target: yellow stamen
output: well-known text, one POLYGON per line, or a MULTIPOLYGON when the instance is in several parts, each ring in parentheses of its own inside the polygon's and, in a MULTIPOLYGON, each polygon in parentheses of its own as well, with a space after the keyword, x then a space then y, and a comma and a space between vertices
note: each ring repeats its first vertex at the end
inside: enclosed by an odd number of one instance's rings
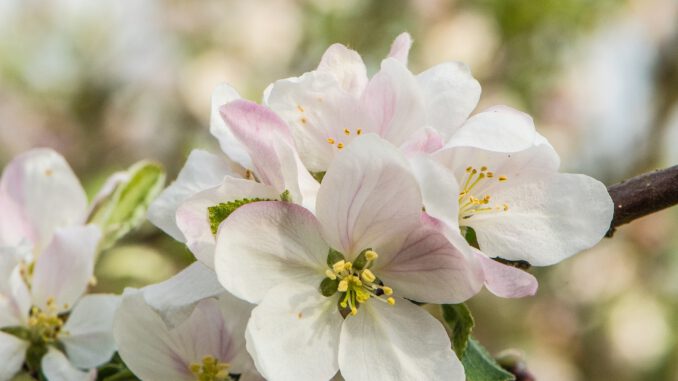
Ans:
POLYGON ((387 298, 387 300, 388 304, 393 305, 395 304, 395 299, 392 297, 391 297, 387 298))
POLYGON ((356 133, 357 135, 361 135, 362 133, 362 129, 357 129, 356 133))
POLYGON ((371 250, 367 250, 365 253, 365 258, 369 261, 373 261, 377 259, 378 258, 378 254, 375 251, 371 250))
POLYGON ((374 282, 376 278, 374 274, 368 269, 364 269, 361 273, 361 278, 367 282, 369 283, 374 282))
POLYGON ((350 130, 346 128, 343 130, 343 131, 345 135, 349 136, 350 134, 350 130))
POLYGON ((334 145, 335 144, 335 140, 332 138, 327 138, 326 142, 330 144, 330 145, 334 145))
POLYGON ((505 176, 499 176, 498 181, 502 182, 507 181, 508 178, 505 176))
POLYGON ((344 148, 344 144, 340 142, 337 144, 337 148, 340 150, 344 148))

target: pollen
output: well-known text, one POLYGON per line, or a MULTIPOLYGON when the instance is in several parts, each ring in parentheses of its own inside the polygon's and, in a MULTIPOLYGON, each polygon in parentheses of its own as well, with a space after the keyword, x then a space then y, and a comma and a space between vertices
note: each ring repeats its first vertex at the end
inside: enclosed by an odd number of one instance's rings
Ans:
POLYGON ((326 142, 330 144, 330 145, 334 145, 335 144, 335 140, 332 138, 327 138, 326 142))
POLYGON ((307 124, 308 121, 307 118, 303 117, 301 118, 300 119, 300 123, 303 124, 307 124))
POLYGON ((297 108, 299 112, 303 113, 305 111, 303 107, 301 105, 297 105, 297 108))
POLYGON ((339 305, 341 314, 345 317, 350 316, 355 316, 359 311, 361 305, 373 299, 392 305, 396 302, 392 296, 393 289, 385 285, 370 268, 373 266, 374 262, 378 257, 377 253, 371 249, 365 249, 361 253, 354 261, 347 261, 343 259, 338 260, 325 270, 325 274, 326 278, 321 282, 321 290, 323 295, 328 297, 337 292, 341 294, 339 298, 339 305), (332 287, 336 287, 333 291, 332 287))
POLYGON ((348 129, 346 127, 343 131, 346 136, 349 136, 351 133, 352 132, 348 129))
MULTIPOLYGON (((458 217, 460 222, 481 213, 508 211, 508 204, 504 203, 499 205, 491 203, 492 198, 490 194, 483 194, 481 189, 477 188, 481 183, 480 188, 484 187, 488 181, 494 181, 495 175, 487 166, 483 165, 479 170, 473 166, 469 166, 465 169, 466 177, 462 184, 461 190, 458 195, 459 213, 458 217)), ((507 176, 502 175, 495 179, 499 182, 504 182, 508 180, 507 176)))
POLYGON ((203 356, 202 363, 193 362, 188 366, 188 370, 192 373, 196 381, 227 381, 231 380, 229 373, 230 364, 218 361, 213 355, 203 356))
POLYGON ((362 128, 361 130, 360 128, 356 130, 356 135, 361 135, 362 133, 362 128))
POLYGON ((337 149, 342 150, 344 148, 344 144, 340 142, 337 145, 337 149))

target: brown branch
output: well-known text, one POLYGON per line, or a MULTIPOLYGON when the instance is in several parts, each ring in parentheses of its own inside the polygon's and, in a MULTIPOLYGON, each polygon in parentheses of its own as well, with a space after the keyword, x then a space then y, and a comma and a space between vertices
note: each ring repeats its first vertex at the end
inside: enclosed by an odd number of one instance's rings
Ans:
POLYGON ((678 204, 678 165, 668 168, 640 175, 608 187, 608 191, 614 203, 614 216, 606 236, 611 238, 617 227, 644 216, 678 204))

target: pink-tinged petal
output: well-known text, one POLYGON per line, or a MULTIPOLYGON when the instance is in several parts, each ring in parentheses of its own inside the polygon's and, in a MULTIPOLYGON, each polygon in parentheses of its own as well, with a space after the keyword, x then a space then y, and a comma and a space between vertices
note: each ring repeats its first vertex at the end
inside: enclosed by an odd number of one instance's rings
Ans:
POLYGON ((182 203, 177 210, 176 217, 177 225, 186 239, 186 244, 198 260, 210 267, 214 267, 214 251, 216 240, 211 228, 209 219, 208 208, 226 202, 253 198, 273 200, 279 199, 280 194, 270 186, 249 180, 226 177, 219 186, 205 190, 192 196, 182 203))
POLYGON ((225 292, 224 288, 220 284, 213 269, 200 262, 194 262, 176 275, 165 281, 145 287, 141 290, 146 302, 163 320, 169 328, 173 328, 188 318, 194 307, 200 300, 211 297, 215 297, 225 292))
POLYGON ((319 223, 310 211, 298 205, 286 202, 255 202, 241 207, 231 214, 221 225, 218 232, 215 254, 215 268, 220 283, 230 292, 236 296, 252 303, 258 303, 271 288, 280 283, 291 281, 298 281, 315 287, 319 285, 327 268, 326 261, 329 248, 321 236, 319 223))
POLYGON ((256 174, 261 182, 271 186, 280 193, 288 190, 295 202, 303 202, 302 188, 306 190, 314 181, 311 176, 301 163, 294 146, 293 139, 288 127, 274 112, 267 108, 248 101, 238 100, 223 106, 220 110, 222 116, 234 134, 244 145, 253 159, 253 166, 256 174))
POLYGON ((362 59, 358 53, 341 44, 332 44, 325 52, 322 57, 317 70, 331 73, 337 81, 342 89, 357 98, 363 92, 368 80, 365 66, 362 59))
POLYGON ((514 260, 525 260, 536 266, 545 266, 557 263, 581 251, 592 247, 602 239, 609 228, 614 209, 612 201, 604 184, 588 176, 576 174, 552 174, 513 185, 510 178, 506 182, 505 187, 497 188, 493 196, 507 204, 507 211, 479 214, 465 220, 465 224, 471 227, 475 230, 480 248, 487 256, 514 260))
POLYGON ((115 351, 115 345, 113 337, 113 317, 119 305, 120 297, 115 295, 94 294, 96 295, 87 295, 78 301, 64 326, 64 331, 69 333, 60 338, 72 364, 81 369, 87 369, 97 367, 111 359, 115 351))
POLYGON ((97 372, 95 368, 88 371, 83 371, 75 367, 62 352, 55 348, 50 347, 47 353, 43 357, 41 361, 41 369, 46 378, 51 381, 94 381, 96 378, 97 372))
POLYGON ((145 302, 142 294, 135 290, 126 290, 119 308, 115 315, 113 329, 115 341, 119 354, 129 369, 136 375, 144 380, 165 380, 194 381, 195 377, 189 370, 190 360, 184 359, 176 338, 169 331, 159 316, 145 302))
POLYGON ((283 283, 270 290, 259 305, 253 311, 246 330, 247 349, 251 353, 257 368, 266 379, 283 381, 308 380, 328 380, 338 372, 337 356, 341 327, 343 320, 337 309, 337 297, 328 298, 321 295, 316 287, 293 283, 283 283), (291 364, 304 364, 301 366, 291 366, 291 364))
POLYGON ((413 42, 411 37, 408 32, 404 32, 397 36, 392 44, 388 57, 394 58, 400 61, 405 65, 407 65, 408 61, 409 52, 413 42))
POLYGON ((252 311, 255 306, 240 299, 227 292, 224 292, 217 297, 218 305, 224 318, 225 328, 231 335, 231 342, 233 343, 234 353, 228 360, 232 367, 231 373, 246 375, 252 380, 260 380, 261 378, 255 367, 252 359, 246 349, 245 340, 245 335, 246 327, 252 311))
POLYGON ((348 381, 371 380, 420 380, 461 381, 465 380, 463 366, 452 351, 450 341, 442 324, 423 309, 404 299, 398 299, 394 305, 376 302, 369 302, 362 306, 357 315, 348 317, 343 324, 340 338, 339 363, 342 375, 348 381))
POLYGON ((483 285, 483 272, 480 264, 465 246, 454 247, 445 236, 433 227, 423 224, 408 235, 401 249, 389 256, 381 255, 373 268, 374 273, 399 296, 420 302, 440 304, 463 302, 477 293, 483 285))
POLYGON ((26 324, 32 302, 30 292, 21 274, 21 270, 14 259, 7 257, 0 259, 0 327, 21 326, 26 324))
POLYGON ((425 127, 416 132, 401 146, 401 150, 409 157, 419 154, 428 154, 436 152, 444 146, 443 138, 436 130, 430 127, 425 127))
POLYGON ((363 249, 371 248, 379 252, 397 250, 407 234, 418 226, 422 203, 417 183, 403 155, 392 145, 375 135, 370 134, 357 139, 335 159, 324 178, 318 195, 316 208, 318 219, 321 223, 326 240, 334 249, 341 251, 349 260, 358 255, 363 249))
POLYGON ((227 84, 223 83, 215 88, 212 94, 211 104, 210 125, 210 133, 217 139, 222 150, 229 158, 245 168, 252 168, 252 160, 247 149, 234 135, 221 116, 219 110, 221 106, 241 98, 237 91, 227 84))
POLYGON ((56 229, 53 240, 36 261, 32 281, 33 304, 43 309, 47 307, 47 301, 52 297, 58 310, 69 310, 80 296, 84 293, 93 275, 94 259, 97 245, 101 235, 100 229, 92 225, 56 229))
POLYGON ((31 241, 42 249, 50 240, 54 231, 58 227, 82 223, 85 217, 87 198, 83 189, 74 173, 63 157, 51 149, 33 149, 14 158, 4 170, 0 182, 0 206, 9 213, 1 217, 0 230, 0 244, 16 244, 23 238, 31 241), (9 224, 16 224, 14 228, 8 229, 9 224), (13 221, 4 220, 7 218, 17 219, 13 221))
POLYGON ((517 268, 500 263, 488 257, 481 253, 477 253, 477 257, 481 262, 485 276, 485 285, 488 290, 497 296, 505 298, 520 298, 536 294, 538 287, 538 281, 532 274, 517 268))
POLYGON ((237 340, 226 328, 224 317, 216 299, 210 298, 198 302, 188 319, 178 326, 172 332, 175 336, 184 358, 192 362, 200 363, 205 356, 213 356, 220 362, 230 363, 230 360, 244 349, 244 339, 237 340))
POLYGON ((315 172, 326 171, 333 159, 340 151, 339 147, 346 147, 357 135, 375 131, 374 123, 357 98, 342 89, 336 79, 329 73, 322 71, 313 71, 296 78, 277 81, 271 88, 267 103, 290 127, 301 159, 308 170, 315 172))
POLYGON ((425 100, 428 122, 441 133, 446 141, 464 123, 476 106, 480 97, 481 89, 480 84, 473 77, 469 69, 465 64, 457 62, 448 62, 433 67, 417 75, 417 80, 425 100))
POLYGON ((382 62, 381 69, 370 81, 362 97, 362 101, 375 122, 377 127, 376 132, 390 142, 398 146, 402 144, 412 135, 427 124, 423 100, 414 77, 402 63, 392 58, 387 58, 382 62))
POLYGON ((2 365, 0 368, 0 380, 11 380, 22 367, 24 362, 26 352, 30 344, 27 342, 7 333, 0 331, 0 359, 2 359, 2 365))
POLYGON ((450 147, 472 147, 490 151, 511 153, 524 150, 533 146, 537 137, 533 120, 529 115, 506 106, 495 106, 469 118, 452 136, 446 145, 450 147))
POLYGON ((227 175, 234 176, 233 164, 221 157, 202 150, 192 150, 184 166, 180 172, 176 180, 157 197, 150 206, 148 212, 148 219, 155 225, 177 240, 182 242, 186 239, 176 224, 176 211, 180 204, 192 195, 220 184, 227 175))

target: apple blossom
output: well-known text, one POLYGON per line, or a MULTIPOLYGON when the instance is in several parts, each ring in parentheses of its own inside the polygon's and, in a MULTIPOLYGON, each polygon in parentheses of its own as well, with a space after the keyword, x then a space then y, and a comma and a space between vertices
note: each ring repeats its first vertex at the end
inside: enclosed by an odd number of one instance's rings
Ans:
POLYGON ((93 225, 84 225, 87 213, 87 198, 77 179, 63 157, 50 149, 35 149, 18 156, 7 165, 0 179, 0 205, 3 211, 0 217, 0 322, 0 346, 5 352, 3 358, 11 359, 0 373, 0 379, 10 379, 23 365, 27 351, 32 348, 42 364, 41 371, 52 380, 90 379, 94 373, 78 370, 93 368, 108 360, 114 352, 111 331, 112 320, 110 316, 117 305, 117 297, 106 295, 94 295, 82 296, 92 279, 95 255, 101 236, 100 229, 93 225), (73 377, 60 378, 60 374, 69 374, 73 377), (65 350, 68 357, 64 356, 61 350, 65 350))
MULTIPOLYGON (((114 333, 119 353, 128 368, 144 381, 183 380, 225 381, 231 379, 231 375, 237 374, 242 381, 262 380, 254 368, 250 357, 246 351, 244 333, 246 323, 252 309, 251 305, 232 296, 223 290, 215 297, 204 298, 190 303, 186 316, 182 310, 178 316, 173 316, 178 310, 157 311, 148 302, 147 289, 136 290, 128 288, 123 296, 121 305, 116 314, 114 326, 114 333), (161 315, 161 311, 170 321, 175 321, 176 325, 170 326, 161 315)), ((175 277, 165 282, 162 288, 171 292, 189 288, 193 285, 186 282, 187 277, 175 277)))
MULTIPOLYGON (((559 173, 559 157, 547 141, 536 132, 531 117, 506 107, 496 107, 472 117, 455 133, 445 147, 432 155, 432 160, 419 158, 413 161, 422 189, 425 208, 428 214, 444 223, 450 235, 465 235, 469 228, 473 229, 480 249, 486 256, 514 261, 526 261, 535 266, 551 265, 592 246, 602 238, 609 227, 613 212, 613 206, 605 185, 586 175, 559 173)), ((518 296, 530 290, 529 283, 537 284, 525 273, 482 258, 483 268, 499 283, 487 286, 498 294, 506 296, 518 296), (522 284, 522 291, 500 290, 512 276, 524 278, 513 280, 522 284)))
POLYGON ((250 203, 235 210, 220 226, 217 237, 215 264, 219 280, 226 289, 241 298, 258 305, 253 311, 246 330, 248 349, 262 375, 270 380, 330 380, 339 370, 346 380, 383 379, 463 380, 463 368, 451 349, 450 342, 441 324, 411 300, 435 303, 459 303, 475 294, 482 284, 482 271, 472 256, 458 250, 422 216, 420 190, 407 162, 394 146, 372 133, 358 139, 338 156, 325 175, 316 200, 316 215, 302 206, 290 202, 266 201, 250 203))
POLYGON ((480 94, 480 85, 471 75, 469 69, 461 63, 443 63, 414 76, 407 68, 407 58, 411 42, 409 35, 403 32, 394 42, 388 57, 382 61, 380 71, 368 80, 364 63, 358 53, 340 44, 331 45, 323 56, 317 69, 299 77, 276 81, 267 91, 265 102, 290 125, 301 159, 310 171, 323 172, 328 168, 334 156, 358 136, 367 133, 376 133, 408 153, 431 152, 439 148, 466 119, 476 105, 480 94))

